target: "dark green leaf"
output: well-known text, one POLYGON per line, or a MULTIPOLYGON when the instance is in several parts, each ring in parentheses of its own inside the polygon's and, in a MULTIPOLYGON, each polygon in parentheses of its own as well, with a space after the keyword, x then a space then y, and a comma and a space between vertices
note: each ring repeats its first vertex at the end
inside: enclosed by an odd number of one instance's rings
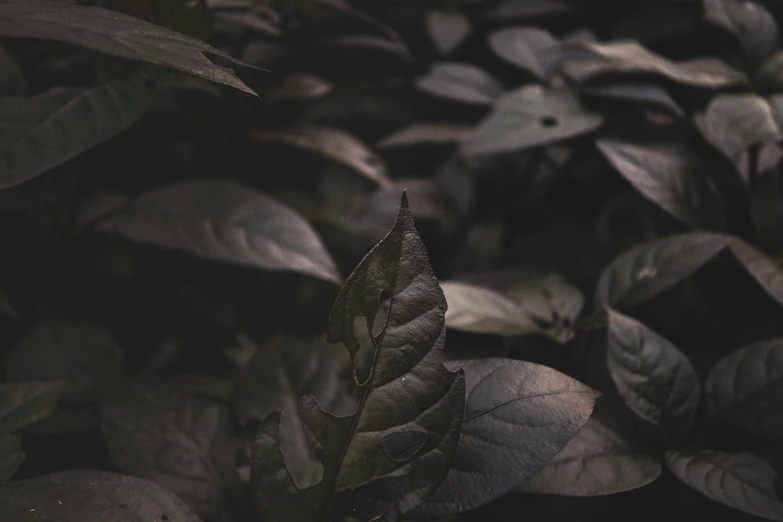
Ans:
MULTIPOLYGON (((149 93, 143 81, 138 77, 114 79, 85 89, 77 88, 57 88, 31 98, 0 98, 0 189, 10 187, 27 181, 120 133, 141 117, 147 109, 149 93)), ((2 11, 5 7, 0 4, 0 28, 2 28, 2 11)))
POLYGON ((783 420, 781 416, 780 404, 783 399, 783 340, 775 339, 745 347, 732 353, 717 363, 711 372, 705 384, 705 394, 710 413, 721 419, 730 421, 741 427, 751 430, 773 441, 779 441, 783 435, 783 420))
POLYGON ((720 207, 717 193, 709 184, 701 169, 699 159, 683 147, 675 143, 664 143, 643 145, 621 140, 601 139, 596 142, 599 150, 619 173, 644 196, 681 221, 695 228, 707 228, 716 222, 715 215, 719 213, 710 211, 720 207))
POLYGON ((0 511, 9 521, 46 520, 61 522, 138 522, 167 521, 176 522, 201 522, 199 518, 175 495, 147 480, 103 471, 78 471, 61 472, 20 481, 0 483, 0 511))
POLYGON ((449 372, 441 362, 445 331, 445 300, 430 267, 424 247, 416 231, 404 196, 398 219, 388 236, 373 249, 350 276, 335 302, 327 332, 327 341, 345 343, 353 360, 360 346, 354 333, 355 317, 364 317, 369 331, 380 306, 379 299, 382 293, 390 295, 390 304, 384 328, 375 337, 376 357, 370 377, 359 386, 359 407, 352 416, 338 418, 324 411, 312 396, 304 397, 300 406, 304 420, 324 469, 323 481, 305 490, 298 489, 291 478, 280 451, 280 412, 272 413, 260 427, 253 447, 252 484, 257 505, 266 518, 281 520, 311 521, 326 520, 332 510, 361 508, 365 517, 406 512, 422 502, 446 475, 458 439, 465 402, 464 372, 449 372), (426 440, 416 454, 401 463, 398 455, 389 455, 384 440, 393 434, 413 431, 426 433, 426 440), (350 496, 350 491, 359 486, 359 490, 350 496))
POLYGON ((432 65, 428 74, 417 79, 416 84, 418 88, 430 94, 460 102, 481 105, 489 105, 504 92, 504 87, 500 82, 484 70, 469 64, 445 62, 432 65))
POLYGON ((670 471, 684 483, 716 501, 736 509, 761 517, 773 520, 783 520, 783 503, 778 499, 773 486, 776 473, 772 467, 760 458, 750 453, 727 453, 715 451, 687 451, 669 450, 665 458, 666 464, 670 471))
POLYGON ((544 468, 525 482, 516 490, 526 493, 564 495, 569 496, 594 496, 609 495, 642 487, 657 479, 661 472, 661 465, 659 461, 634 449, 617 433, 592 416, 583 427, 561 452, 544 468))
POLYGON ((65 384, 61 382, 29 382, 0 385, 0 481, 9 479, 26 457, 20 448, 21 438, 15 434, 25 427, 50 415, 55 411, 59 397, 63 390, 65 384))
POLYGON ((101 415, 104 434, 112 459, 116 467, 124 472, 150 480, 171 491, 181 498, 198 513, 206 517, 214 516, 227 501, 224 490, 239 479, 236 475, 228 437, 221 429, 226 421, 225 415, 215 402, 189 398, 177 388, 152 377, 119 384, 104 396, 101 405, 101 415))
POLYGON ((0 385, 0 435, 16 433, 26 426, 44 418, 51 414, 55 409, 59 398, 64 388, 64 382, 26 382, 0 385))
POLYGON ((237 370, 233 395, 233 401, 242 424, 252 420, 263 421, 274 409, 288 412, 281 424, 281 446, 288 467, 296 479, 298 471, 311 465, 315 458, 307 440, 301 418, 297 413, 300 396, 312 394, 324 409, 338 415, 348 415, 355 410, 355 398, 351 396, 341 373, 342 368, 330 352, 322 338, 306 339, 287 336, 276 336, 266 344, 244 365, 237 370))
POLYGON ((444 143, 461 142, 468 138, 472 131, 471 127, 465 126, 433 123, 431 124, 425 123, 410 125, 399 130, 386 137, 377 144, 377 147, 382 149, 401 146, 416 145, 426 143, 432 143, 439 144, 444 143))
POLYGON ((318 237, 307 222, 293 210, 266 195, 238 183, 226 180, 194 180, 158 188, 140 197, 127 207, 106 217, 96 225, 99 230, 117 233, 135 241, 184 251, 214 260, 244 264, 272 270, 291 270, 332 282, 340 282, 340 277, 329 254, 318 237))
POLYGON ((704 0, 704 18, 707 22, 722 28, 737 38, 742 47, 743 53, 752 68, 756 67, 778 49, 778 28, 774 17, 758 2, 745 0, 704 0))
POLYGON ((466 373, 467 404, 460 438, 451 468, 446 478, 424 504, 414 511, 415 516, 435 516, 464 511, 486 504, 518 486, 549 463, 566 445, 585 423, 591 414, 598 393, 585 385, 550 368, 532 363, 508 359, 483 359, 449 362, 450 367, 462 366, 466 373))
POLYGON ((448 54, 461 44, 467 37, 471 30, 471 23, 469 18, 458 12, 435 10, 429 10, 426 14, 426 25, 430 38, 434 43, 436 48, 440 54, 448 54))
POLYGON ((783 87, 783 50, 773 55, 760 66, 756 73, 756 80, 761 88, 779 90, 783 87))
POLYGON ((13 38, 35 38, 59 41, 118 57, 168 67, 233 87, 251 94, 256 94, 241 81, 231 69, 212 63, 207 55, 217 56, 238 64, 242 63, 223 52, 197 40, 176 32, 115 11, 50 0, 6 0, 0 4, 0 35, 13 38))
POLYGON ((667 340, 657 334, 638 321, 608 309, 608 330, 607 363, 613 381, 628 407, 642 419, 663 429, 676 442, 681 441, 691 427, 701 396, 698 378, 688 358, 667 340))
POLYGON ((449 306, 446 315, 447 327, 465 331, 502 335, 542 334, 562 343, 568 341, 573 335, 572 324, 583 308, 583 296, 579 291, 556 274, 525 271, 518 271, 493 284, 494 288, 467 282, 449 281, 441 283, 449 306))
POLYGON ((553 59, 556 55, 557 40, 545 30, 535 27, 513 27, 500 30, 491 34, 489 40, 490 47, 499 56, 505 60, 531 73, 540 80, 548 80, 553 66, 553 59))
POLYGON ((348 132, 335 128, 310 125, 304 125, 287 130, 264 132, 251 131, 251 139, 260 141, 276 142, 317 154, 343 165, 361 174, 380 185, 387 185, 389 181, 387 177, 386 168, 381 158, 355 137, 348 132))
POLYGON ((96 401, 103 387, 122 376, 123 349, 109 332, 99 326, 88 324, 74 324, 58 319, 51 318, 38 323, 28 335, 11 352, 6 361, 6 370, 9 381, 63 381, 69 383, 62 399, 71 402, 96 401))
POLYGON ((562 89, 546 89, 537 85, 530 85, 507 94, 498 100, 491 114, 481 122, 473 135, 463 143, 463 149, 468 154, 484 154, 506 152, 534 147, 561 141, 594 131, 603 123, 603 117, 599 114, 588 111, 570 91, 562 89))
POLYGON ((592 54, 593 58, 568 59, 563 65, 563 70, 566 75, 578 83, 582 83, 594 77, 609 74, 649 74, 662 76, 676 82, 695 87, 714 89, 747 83, 746 76, 722 61, 714 58, 695 59, 682 62, 673 62, 653 53, 633 40, 618 40, 609 43, 575 42, 561 45, 564 50, 571 49, 592 54))

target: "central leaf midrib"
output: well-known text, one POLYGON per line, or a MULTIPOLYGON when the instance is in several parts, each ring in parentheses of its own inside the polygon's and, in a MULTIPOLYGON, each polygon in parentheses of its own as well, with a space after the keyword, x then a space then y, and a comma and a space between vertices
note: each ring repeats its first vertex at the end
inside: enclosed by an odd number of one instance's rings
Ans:
MULTIPOLYGON (((328 522, 327 518, 334 500, 336 483, 344 460, 347 453, 361 417, 366 400, 372 388, 373 381, 376 374, 376 365, 378 358, 380 349, 388 324, 388 317, 391 312, 394 302, 395 292, 389 291, 389 304, 383 330, 378 334, 377 338, 369 331, 373 346, 375 351, 369 377, 365 385, 366 390, 361 396, 359 404, 350 428, 343 448, 330 481, 327 499, 320 517, 320 522, 328 522)), ((400 239, 398 258, 398 262, 393 265, 393 275, 391 287, 396 290, 397 286, 403 243, 406 237, 404 233, 400 239)))

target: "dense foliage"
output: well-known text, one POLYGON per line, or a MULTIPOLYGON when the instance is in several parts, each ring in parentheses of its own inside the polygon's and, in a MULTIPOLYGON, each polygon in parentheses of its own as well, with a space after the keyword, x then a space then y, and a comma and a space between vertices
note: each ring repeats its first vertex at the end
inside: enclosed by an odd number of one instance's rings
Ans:
POLYGON ((585 520, 683 518, 697 521, 783 519, 783 56, 779 33, 783 4, 771 0, 0 0, 0 521, 114 522, 280 522, 585 520))

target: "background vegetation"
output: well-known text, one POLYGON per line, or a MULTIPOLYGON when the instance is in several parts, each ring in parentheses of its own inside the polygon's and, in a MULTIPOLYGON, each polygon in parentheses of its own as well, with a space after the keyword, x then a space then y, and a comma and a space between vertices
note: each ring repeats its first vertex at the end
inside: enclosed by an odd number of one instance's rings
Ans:
POLYGON ((274 410, 284 410, 280 444, 296 484, 326 498, 324 520, 369 519, 383 511, 387 520, 601 520, 609 516, 655 521, 675 516, 697 521, 783 519, 783 191, 780 181, 783 133, 783 57, 778 30, 783 4, 775 0, 93 0, 0 0, 0 390, 0 510, 13 520, 194 521, 310 520, 309 515, 281 515, 293 490, 271 491, 264 479, 276 447, 274 410), (334 467, 307 438, 313 432, 296 413, 300 397, 310 394, 329 412, 371 422, 442 406, 428 434, 385 426, 382 451, 355 450, 365 466, 350 470, 345 452, 334 467), (372 349, 415 345, 424 358, 441 358, 442 296, 437 284, 426 277, 430 264, 448 303, 444 357, 448 369, 464 368, 465 381, 437 365, 421 375, 411 363, 395 377, 426 375, 429 388, 395 382, 387 409, 364 405, 376 389, 366 376, 391 371, 372 349), (404 188, 422 245, 399 202, 404 188), (424 461, 437 432, 441 458, 424 461), (394 461, 396 476, 380 473, 394 461), (406 289, 399 273, 416 280, 406 289))

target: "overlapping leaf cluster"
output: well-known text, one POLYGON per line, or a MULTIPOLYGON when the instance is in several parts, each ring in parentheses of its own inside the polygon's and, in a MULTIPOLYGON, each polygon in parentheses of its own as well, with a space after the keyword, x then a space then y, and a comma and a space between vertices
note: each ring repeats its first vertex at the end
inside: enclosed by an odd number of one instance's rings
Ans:
POLYGON ((783 519, 783 190, 783 58, 779 32, 783 8, 770 0, 621 1, 617 0, 410 0, 0 0, 0 433, 0 520, 173 521, 538 520, 628 518, 783 519))

